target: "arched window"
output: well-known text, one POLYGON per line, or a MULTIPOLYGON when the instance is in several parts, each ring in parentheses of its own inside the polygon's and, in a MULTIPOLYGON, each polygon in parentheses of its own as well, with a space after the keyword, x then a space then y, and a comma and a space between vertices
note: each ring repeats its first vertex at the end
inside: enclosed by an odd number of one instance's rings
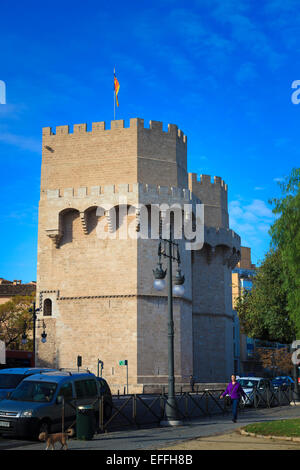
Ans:
POLYGON ((51 299, 45 299, 44 304, 43 311, 43 315, 46 316, 51 316, 52 314, 52 303, 51 299))
POLYGON ((84 236, 81 225, 79 211, 76 209, 69 208, 60 212, 60 229, 62 236, 60 243, 60 247, 64 246, 64 245, 72 242, 76 238, 84 236))

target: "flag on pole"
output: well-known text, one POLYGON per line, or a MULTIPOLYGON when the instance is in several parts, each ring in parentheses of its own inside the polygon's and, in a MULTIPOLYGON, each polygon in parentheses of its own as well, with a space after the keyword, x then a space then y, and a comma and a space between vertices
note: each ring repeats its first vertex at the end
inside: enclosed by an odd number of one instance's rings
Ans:
POLYGON ((120 86, 117 77, 116 79, 115 70, 114 68, 114 84, 115 94, 117 106, 119 106, 118 98, 118 94, 120 86))

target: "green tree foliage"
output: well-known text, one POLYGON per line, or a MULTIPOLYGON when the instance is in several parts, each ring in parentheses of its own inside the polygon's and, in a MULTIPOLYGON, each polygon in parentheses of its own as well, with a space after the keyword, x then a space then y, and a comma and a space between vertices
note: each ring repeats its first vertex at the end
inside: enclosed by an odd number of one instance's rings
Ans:
POLYGON ((291 343, 295 334, 294 322, 290 319, 287 309, 287 293, 282 278, 282 262, 279 250, 272 250, 267 253, 261 265, 257 270, 253 282, 253 286, 251 291, 245 290, 237 300, 236 307, 240 322, 242 332, 253 338, 284 343, 291 343))
POLYGON ((296 168, 292 170, 290 177, 286 178, 285 182, 280 184, 282 192, 281 198, 270 201, 273 205, 273 213, 278 217, 272 226, 270 232, 272 239, 272 244, 274 248, 279 250, 281 254, 282 264, 282 275, 283 285, 287 295, 287 309, 291 318, 294 322, 296 326, 297 338, 300 338, 300 190, 300 168, 296 168))
POLYGON ((30 340, 30 335, 28 335, 28 341, 26 345, 21 345, 21 339, 24 332, 27 334, 32 330, 32 314, 27 310, 31 307, 34 300, 34 296, 16 296, 9 301, 1 305, 0 306, 0 340, 5 342, 7 349, 11 349, 18 348, 27 350, 31 350, 32 346, 32 340, 30 340))

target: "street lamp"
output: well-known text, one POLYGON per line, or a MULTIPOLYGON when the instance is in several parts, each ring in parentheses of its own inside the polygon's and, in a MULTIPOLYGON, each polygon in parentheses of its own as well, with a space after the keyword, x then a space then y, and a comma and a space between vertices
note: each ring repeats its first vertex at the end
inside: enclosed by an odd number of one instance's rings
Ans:
MULTIPOLYGON (((185 290, 183 285, 184 283, 185 278, 184 277, 181 273, 180 267, 179 269, 178 267, 177 272, 175 278, 173 290, 173 294, 182 297, 184 294, 185 290)), ((178 255, 179 257, 179 253, 178 251, 178 255)), ((179 258, 179 262, 180 264, 180 260, 179 258)))
MULTIPOLYGON (((165 278, 167 270, 163 270, 162 268, 161 257, 160 249, 159 247, 158 253, 159 257, 159 261, 157 267, 153 272, 155 278, 154 283, 154 288, 159 291, 163 290, 165 288, 166 282, 164 278, 165 278)), ((161 248, 161 243, 160 246, 161 248)))
POLYGON ((172 426, 181 425, 182 423, 178 416, 178 411, 176 403, 175 392, 174 363, 174 332, 173 309, 173 295, 183 296, 184 292, 184 277, 181 273, 180 266, 180 258, 178 244, 173 241, 170 235, 170 239, 164 239, 160 238, 158 249, 158 259, 159 257, 157 268, 153 272, 155 278, 154 283, 154 289, 162 291, 166 284, 164 279, 167 273, 168 295, 168 397, 165 409, 166 418, 160 423, 163 426, 172 426), (172 276, 172 261, 176 261, 178 266, 173 289, 172 276), (161 255, 168 259, 168 269, 163 270, 161 260, 161 255), (166 249, 162 250, 162 242, 166 249), (173 251, 176 251, 176 255, 173 255, 173 251))
MULTIPOLYGON (((35 363, 36 344, 35 346, 36 339, 36 324, 42 320, 42 324, 43 332, 41 335, 41 341, 42 343, 46 343, 47 339, 46 340, 47 336, 46 331, 45 332, 46 326, 44 320, 37 319, 37 315, 35 314, 40 310, 35 308, 35 303, 34 301, 33 306, 33 307, 28 310, 32 314, 33 332, 33 351, 34 363, 35 363)), ((23 345, 27 343, 27 336, 26 331, 27 325, 25 321, 24 328, 24 330, 21 341, 23 345)))

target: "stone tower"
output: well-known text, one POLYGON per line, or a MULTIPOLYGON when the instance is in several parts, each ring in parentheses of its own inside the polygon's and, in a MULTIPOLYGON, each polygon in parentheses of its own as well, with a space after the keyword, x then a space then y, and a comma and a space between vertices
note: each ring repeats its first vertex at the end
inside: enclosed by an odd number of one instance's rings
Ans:
POLYGON ((111 129, 106 129, 105 122, 93 123, 90 132, 85 124, 74 125, 72 134, 67 126, 56 127, 56 134, 49 127, 43 129, 43 147, 39 217, 37 294, 40 308, 39 317, 46 323, 47 343, 37 345, 38 363, 58 367, 76 367, 76 356, 82 356, 84 367, 96 373, 99 358, 104 364, 103 373, 114 391, 126 384, 126 368, 118 365, 120 360, 128 360, 129 392, 142 391, 143 385, 153 383, 167 383, 167 291, 156 292, 153 287, 153 274, 157 261, 158 240, 149 237, 153 213, 158 210, 161 220, 164 216, 161 207, 174 204, 182 211, 186 205, 204 204, 204 243, 199 250, 187 250, 184 238, 180 240, 181 266, 185 276, 185 296, 174 298, 175 347, 175 374, 177 383, 187 381, 192 372, 200 382, 226 380, 233 368, 231 285, 231 271, 239 259, 240 239, 228 226, 227 187, 218 176, 212 184, 210 176, 202 175, 199 182, 196 175, 187 173, 187 137, 173 124, 165 132, 161 122, 151 121, 147 129, 142 119, 131 119, 129 128, 124 127, 124 121, 111 121, 111 129), (147 234, 140 224, 143 208, 147 208, 147 234))

